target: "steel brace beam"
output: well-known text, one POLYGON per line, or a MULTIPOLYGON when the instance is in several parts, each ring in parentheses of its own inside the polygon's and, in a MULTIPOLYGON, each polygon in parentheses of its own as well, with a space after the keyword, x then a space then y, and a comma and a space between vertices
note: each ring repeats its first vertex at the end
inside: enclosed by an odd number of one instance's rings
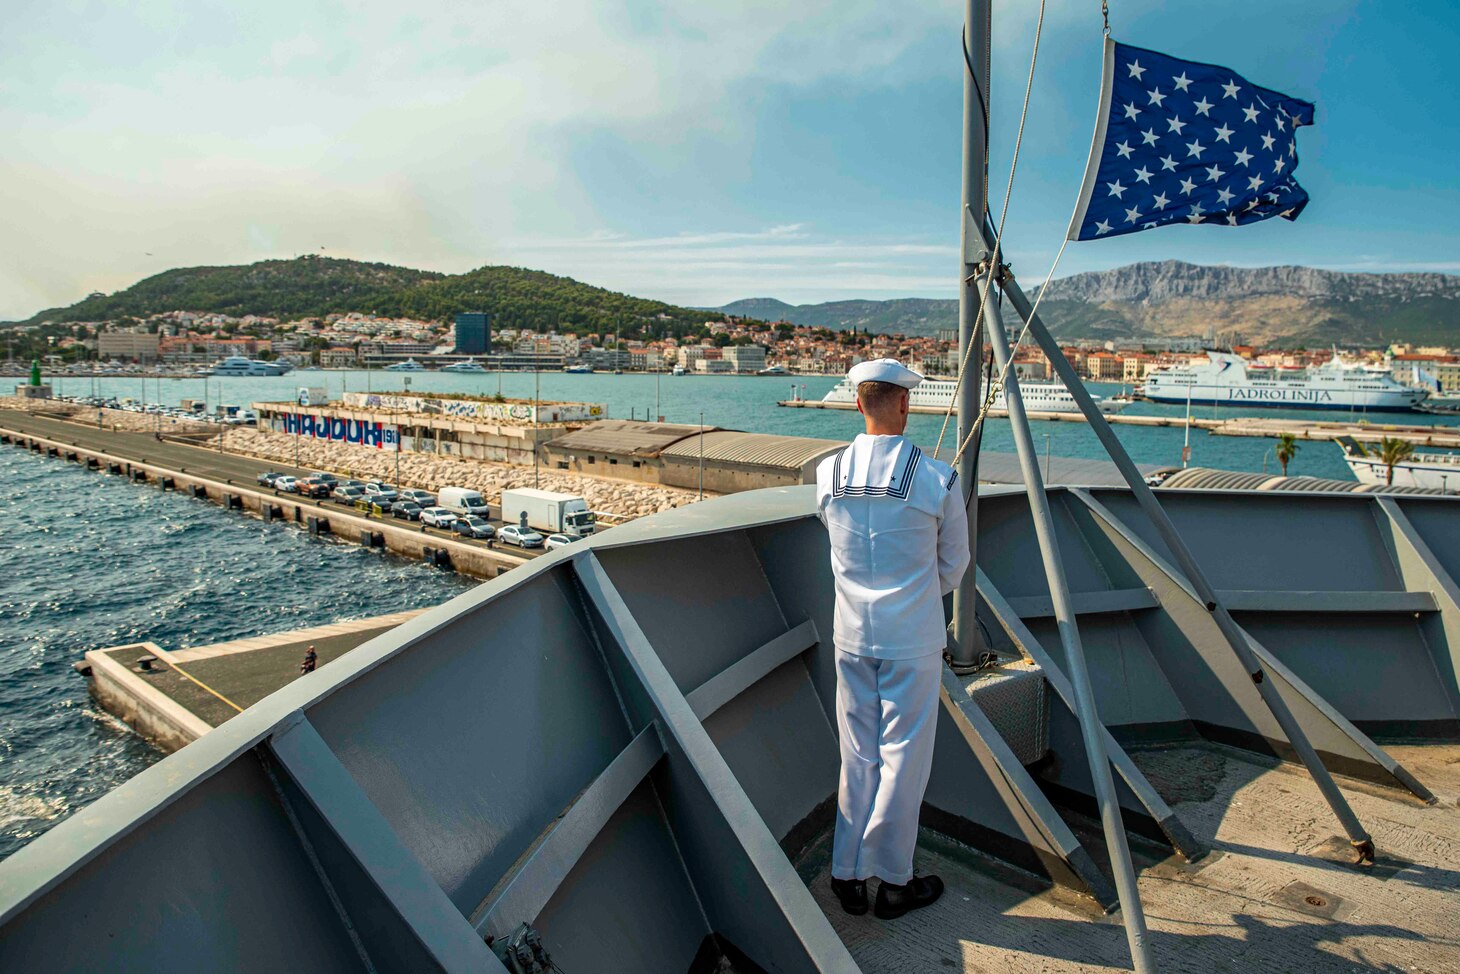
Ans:
MULTIPOLYGON (((1019 458, 1057 626, 1075 696, 1076 710, 1123 916, 1123 920, 1134 969, 1139 974, 1155 971, 1150 955, 1146 924, 1105 744, 1105 729, 1098 715, 1055 528, 1017 379, 1010 365, 1010 352, 997 300, 990 300, 984 306, 985 328, 997 368, 1008 375, 1004 387, 1008 415, 1019 458)), ((994 268, 984 268, 984 275, 997 275, 994 268)))
MULTIPOLYGON (((1079 405, 1090 426, 1125 479, 1146 517, 1151 521, 1235 655, 1256 686, 1264 702, 1304 764, 1348 836, 1361 862, 1374 861, 1374 842, 1356 816, 1272 681, 1265 679, 1263 667, 1248 645, 1244 632, 1230 614, 1154 494, 1148 486, 1056 342, 1007 268, 1000 268, 997 281, 1055 371, 1079 405)), ((1017 386, 1011 369, 1006 388, 1017 386)))

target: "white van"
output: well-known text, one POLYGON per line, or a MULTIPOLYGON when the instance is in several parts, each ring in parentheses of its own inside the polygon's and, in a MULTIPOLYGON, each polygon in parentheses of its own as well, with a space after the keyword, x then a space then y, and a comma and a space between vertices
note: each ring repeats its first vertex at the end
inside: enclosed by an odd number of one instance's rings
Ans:
POLYGON ((442 487, 438 493, 437 505, 460 515, 468 515, 489 516, 489 506, 479 491, 457 487, 442 487))

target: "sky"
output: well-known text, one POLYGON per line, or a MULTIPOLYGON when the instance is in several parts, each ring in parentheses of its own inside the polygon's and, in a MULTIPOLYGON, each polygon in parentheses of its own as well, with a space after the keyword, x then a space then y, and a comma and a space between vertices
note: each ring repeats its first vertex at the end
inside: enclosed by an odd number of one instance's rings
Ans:
MULTIPOLYGON (((961 3, 944 0, 679 0, 480 0, 423 2, 9 0, 0 58, 0 319, 21 318, 179 266, 245 263, 314 253, 458 273, 487 263, 534 267, 629 293, 700 307, 761 295, 801 303, 850 298, 953 297, 957 288, 962 94, 961 3)), ((1299 264, 1354 271, 1460 271, 1460 127, 1453 124, 1460 8, 1443 0, 1230 0, 1222 4, 1110 0, 1113 36, 1124 42, 1230 67, 1254 83, 1318 103, 1317 126, 1301 130, 1299 178, 1314 200, 1296 224, 1278 220, 1239 229, 1182 226, 1069 245, 1056 276, 1159 258, 1244 266, 1299 264)), ((1026 285, 1043 279, 1063 238, 1084 170, 1097 108, 1101 51, 1099 0, 1049 0, 1006 229, 1006 255, 1026 285)), ((1039 3, 995 2, 992 95, 991 207, 1001 208, 1025 88, 1039 3)))

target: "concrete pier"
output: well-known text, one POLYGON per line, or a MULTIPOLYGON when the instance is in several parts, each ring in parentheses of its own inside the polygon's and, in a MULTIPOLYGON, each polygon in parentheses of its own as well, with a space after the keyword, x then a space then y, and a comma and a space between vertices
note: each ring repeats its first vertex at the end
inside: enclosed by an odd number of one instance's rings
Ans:
POLYGON ((426 610, 411 611, 172 651, 148 641, 88 651, 76 668, 90 679, 92 696, 108 711, 167 753, 179 749, 300 676, 299 665, 309 644, 315 646, 319 668, 426 610))
POLYGON ((366 516, 350 507, 275 491, 256 483, 257 474, 268 469, 303 476, 306 470, 222 452, 175 439, 158 440, 150 433, 118 431, 14 411, 0 410, 0 435, 8 436, 14 446, 54 456, 65 454, 86 467, 120 475, 136 483, 154 485, 269 519, 280 519, 308 526, 311 534, 329 534, 345 542, 362 543, 416 560, 429 556, 433 564, 478 578, 491 579, 535 556, 495 547, 406 521, 366 516))

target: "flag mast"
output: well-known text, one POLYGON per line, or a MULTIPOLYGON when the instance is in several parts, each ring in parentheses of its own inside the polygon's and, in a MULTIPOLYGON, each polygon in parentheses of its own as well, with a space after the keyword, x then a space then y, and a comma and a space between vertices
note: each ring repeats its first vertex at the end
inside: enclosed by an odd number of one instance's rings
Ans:
MULTIPOLYGON (((982 332, 976 326, 979 317, 980 295, 976 267, 990 256, 984 246, 983 221, 987 206, 988 117, 991 39, 991 0, 967 0, 962 42, 966 61, 964 73, 963 146, 960 230, 961 252, 959 288, 959 361, 967 364, 957 397, 957 443, 964 443, 978 416, 981 404, 982 332)), ((972 666, 984 648, 976 623, 976 569, 965 573, 953 596, 953 630, 957 665, 972 666)), ((977 469, 978 451, 976 442, 960 456, 956 472, 967 499, 970 554, 977 565, 977 469)))

